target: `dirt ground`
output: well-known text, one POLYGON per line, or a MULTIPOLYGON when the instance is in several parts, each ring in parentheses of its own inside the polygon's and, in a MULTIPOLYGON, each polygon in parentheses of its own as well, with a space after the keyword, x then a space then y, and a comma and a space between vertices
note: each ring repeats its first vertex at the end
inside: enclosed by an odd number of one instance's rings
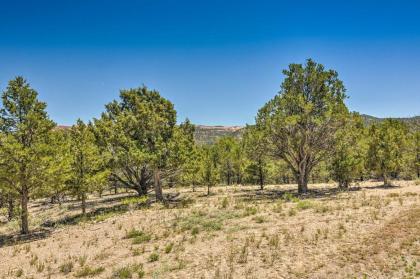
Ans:
POLYGON ((273 185, 260 192, 256 186, 227 186, 213 187, 211 197, 206 197, 206 188, 197 188, 196 193, 186 188, 165 190, 171 201, 166 204, 141 205, 144 200, 126 197, 131 194, 108 195, 90 200, 88 217, 81 218, 79 202, 69 200, 61 205, 52 205, 45 201, 38 201, 31 204, 31 223, 34 233, 27 239, 17 236, 18 222, 0 224, 0 278, 204 278, 420 278, 420 186, 413 182, 394 182, 394 187, 381 187, 379 182, 365 182, 345 192, 337 191, 334 185, 310 185, 311 192, 304 196, 296 196, 296 185, 273 185))

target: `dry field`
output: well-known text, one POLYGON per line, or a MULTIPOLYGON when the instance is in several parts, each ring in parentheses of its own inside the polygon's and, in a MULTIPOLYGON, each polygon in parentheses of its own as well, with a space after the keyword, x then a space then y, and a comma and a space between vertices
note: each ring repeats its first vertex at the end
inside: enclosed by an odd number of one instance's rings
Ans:
POLYGON ((17 223, 0 225, 0 278, 189 278, 420 278, 420 186, 413 182, 395 182, 395 187, 382 188, 379 183, 369 182, 360 185, 347 192, 337 192, 333 185, 310 185, 311 193, 306 196, 294 197, 295 185, 268 186, 263 192, 252 186, 213 187, 211 197, 205 197, 205 188, 199 188, 194 193, 189 189, 165 190, 172 197, 168 205, 156 204, 137 206, 137 198, 127 198, 128 194, 110 195, 93 199, 89 204, 90 215, 81 219, 79 203, 70 201, 60 207, 41 200, 31 204, 32 224, 36 232, 28 239, 18 239, 12 232, 17 229, 17 223))

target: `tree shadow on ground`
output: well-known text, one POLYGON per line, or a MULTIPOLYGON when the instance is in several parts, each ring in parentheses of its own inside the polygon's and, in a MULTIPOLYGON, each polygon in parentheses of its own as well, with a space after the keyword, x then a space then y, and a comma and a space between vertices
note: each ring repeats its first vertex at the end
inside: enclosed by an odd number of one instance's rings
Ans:
POLYGON ((39 230, 32 231, 28 234, 27 235, 19 234, 12 234, 0 235, 0 248, 8 246, 30 242, 43 239, 49 237, 52 231, 47 229, 37 229, 39 230))
POLYGON ((74 225, 82 222, 97 221, 101 221, 113 216, 117 214, 121 214, 129 210, 129 206, 124 204, 119 204, 114 206, 108 207, 104 207, 98 208, 85 214, 85 215, 81 214, 77 214, 60 218, 56 220, 48 220, 41 224, 42 227, 48 228, 52 228, 56 227, 60 225, 74 225))
POLYGON ((341 193, 358 191, 362 189, 359 187, 351 187, 347 189, 324 187, 326 188, 314 189, 308 189, 307 193, 298 193, 297 189, 289 190, 291 189, 266 189, 262 190, 258 189, 246 189, 238 190, 237 194, 238 193, 237 197, 245 201, 261 201, 274 202, 275 200, 289 196, 295 197, 301 199, 338 199, 337 195, 341 193))
POLYGON ((389 184, 388 185, 384 184, 380 185, 372 186, 365 186, 360 188, 369 189, 385 189, 383 190, 392 189, 396 189, 401 188, 401 186, 389 184))
MULTIPOLYGON (((126 193, 128 194, 120 195, 120 193, 117 197, 105 198, 107 199, 91 200, 87 200, 86 203, 87 208, 91 208, 96 206, 99 205, 103 205, 115 203, 120 202, 125 199, 128 198, 134 197, 138 197, 138 195, 133 193, 126 193)), ((81 201, 76 200, 72 200, 72 202, 68 207, 67 205, 67 210, 72 211, 81 210, 81 201)))

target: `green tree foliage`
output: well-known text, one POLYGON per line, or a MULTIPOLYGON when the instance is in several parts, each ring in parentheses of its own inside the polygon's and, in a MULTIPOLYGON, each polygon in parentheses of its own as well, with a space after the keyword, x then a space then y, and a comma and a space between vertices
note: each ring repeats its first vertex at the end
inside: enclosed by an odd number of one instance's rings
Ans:
POLYGON ((365 133, 363 121, 358 114, 350 114, 343 126, 336 132, 336 143, 334 146, 330 163, 330 170, 333 179, 338 182, 340 188, 348 188, 350 182, 363 174, 365 154, 366 152, 365 133))
POLYGON ((250 161, 250 163, 247 168, 248 174, 249 172, 254 179, 255 177, 258 182, 262 191, 264 186, 265 185, 268 171, 267 165, 269 160, 268 155, 269 148, 269 144, 265 130, 260 128, 257 126, 251 126, 247 125, 245 129, 243 136, 243 140, 245 152, 247 157, 250 161))
POLYGON ((0 112, 0 129, 2 130, 0 141, 1 180, 6 183, 9 191, 14 193, 19 196, 20 202, 21 233, 26 234, 29 232, 28 208, 28 203, 31 193, 38 188, 42 187, 46 179, 46 170, 49 166, 51 151, 49 144, 49 140, 51 131, 55 125, 49 118, 46 111, 46 104, 37 100, 37 92, 31 88, 24 78, 18 77, 9 82, 7 89, 2 93, 2 108, 0 112))
POLYGON ((219 168, 220 166, 219 172, 221 180, 225 181, 227 185, 231 185, 233 183, 235 175, 235 150, 237 147, 237 142, 234 137, 229 136, 225 136, 220 138, 215 145, 215 150, 218 154, 219 164, 219 168))
POLYGON ((345 95, 345 89, 343 83, 338 78, 338 72, 331 70, 325 70, 323 66, 309 59, 305 65, 299 64, 290 64, 288 70, 283 71, 286 77, 281 87, 281 92, 260 109, 256 119, 257 125, 265 127, 273 148, 271 152, 273 156, 286 161, 293 173, 298 184, 298 192, 306 193, 308 180, 312 169, 331 152, 335 141, 335 134, 342 122, 342 115, 348 112, 344 103, 345 95))
POLYGON ((210 195, 210 188, 216 184, 218 180, 219 172, 218 174, 219 166, 219 157, 218 150, 216 145, 205 145, 200 148, 201 157, 202 159, 200 167, 201 167, 200 173, 201 173, 203 183, 207 186, 207 195, 210 195))
POLYGON ((201 156, 202 154, 199 148, 194 141, 194 134, 195 128, 188 119, 183 123, 181 123, 177 133, 180 140, 173 140, 174 150, 180 150, 174 154, 180 154, 180 156, 175 156, 175 158, 180 158, 174 161, 175 169, 179 166, 181 166, 178 182, 182 184, 187 185, 191 185, 194 192, 197 184, 201 183, 200 166, 202 158, 201 156))
POLYGON ((104 168, 104 162, 99 149, 95 143, 95 138, 93 133, 89 126, 79 119, 76 124, 72 126, 69 133, 70 145, 70 169, 69 188, 70 192, 81 200, 82 214, 86 214, 86 203, 87 195, 95 190, 97 186, 105 183, 108 175, 106 168, 104 168))
POLYGON ((419 180, 420 176, 420 131, 418 130, 414 132, 413 139, 413 150, 414 152, 413 165, 416 175, 419 180))
POLYGON ((370 170, 384 179, 384 184, 389 186, 389 178, 392 176, 396 177, 402 169, 404 165, 404 153, 407 147, 407 137, 408 129, 406 125, 398 120, 388 119, 381 123, 372 125, 369 130, 369 140, 368 147, 367 164, 370 170))
POLYGON ((120 100, 112 102, 106 105, 106 110, 102 115, 101 119, 95 120, 96 134, 101 145, 105 146, 111 157, 109 164, 112 170, 111 177, 112 181, 124 187, 137 191, 139 195, 146 195, 153 184, 157 199, 162 201, 161 177, 166 175, 165 171, 169 164, 171 140, 174 134, 176 123, 176 112, 172 103, 164 98, 156 91, 150 90, 144 86, 134 89, 120 91, 120 100))

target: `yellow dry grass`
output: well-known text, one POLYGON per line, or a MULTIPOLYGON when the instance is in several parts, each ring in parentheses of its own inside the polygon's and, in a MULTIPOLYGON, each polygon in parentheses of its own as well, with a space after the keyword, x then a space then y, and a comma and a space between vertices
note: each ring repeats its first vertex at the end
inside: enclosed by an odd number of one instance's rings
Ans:
POLYGON ((309 186, 315 190, 306 196, 297 197, 290 193, 295 189, 296 185, 271 185, 262 192, 251 186, 213 187, 211 197, 205 197, 205 188, 198 188, 196 193, 188 189, 172 189, 165 192, 175 197, 168 205, 154 204, 146 207, 136 208, 132 206, 121 207, 121 195, 93 199, 89 211, 102 207, 108 210, 84 219, 76 218, 79 211, 77 202, 66 202, 61 208, 37 201, 31 204, 33 230, 39 231, 38 238, 15 242, 15 238, 7 238, 16 228, 15 224, 0 225, 0 233, 7 242, 0 249, 0 278, 178 278, 415 278, 420 276, 420 187, 413 182, 396 182, 396 187, 388 188, 378 187, 380 183, 368 182, 351 191, 343 192, 336 191, 333 185, 318 184, 309 186))

